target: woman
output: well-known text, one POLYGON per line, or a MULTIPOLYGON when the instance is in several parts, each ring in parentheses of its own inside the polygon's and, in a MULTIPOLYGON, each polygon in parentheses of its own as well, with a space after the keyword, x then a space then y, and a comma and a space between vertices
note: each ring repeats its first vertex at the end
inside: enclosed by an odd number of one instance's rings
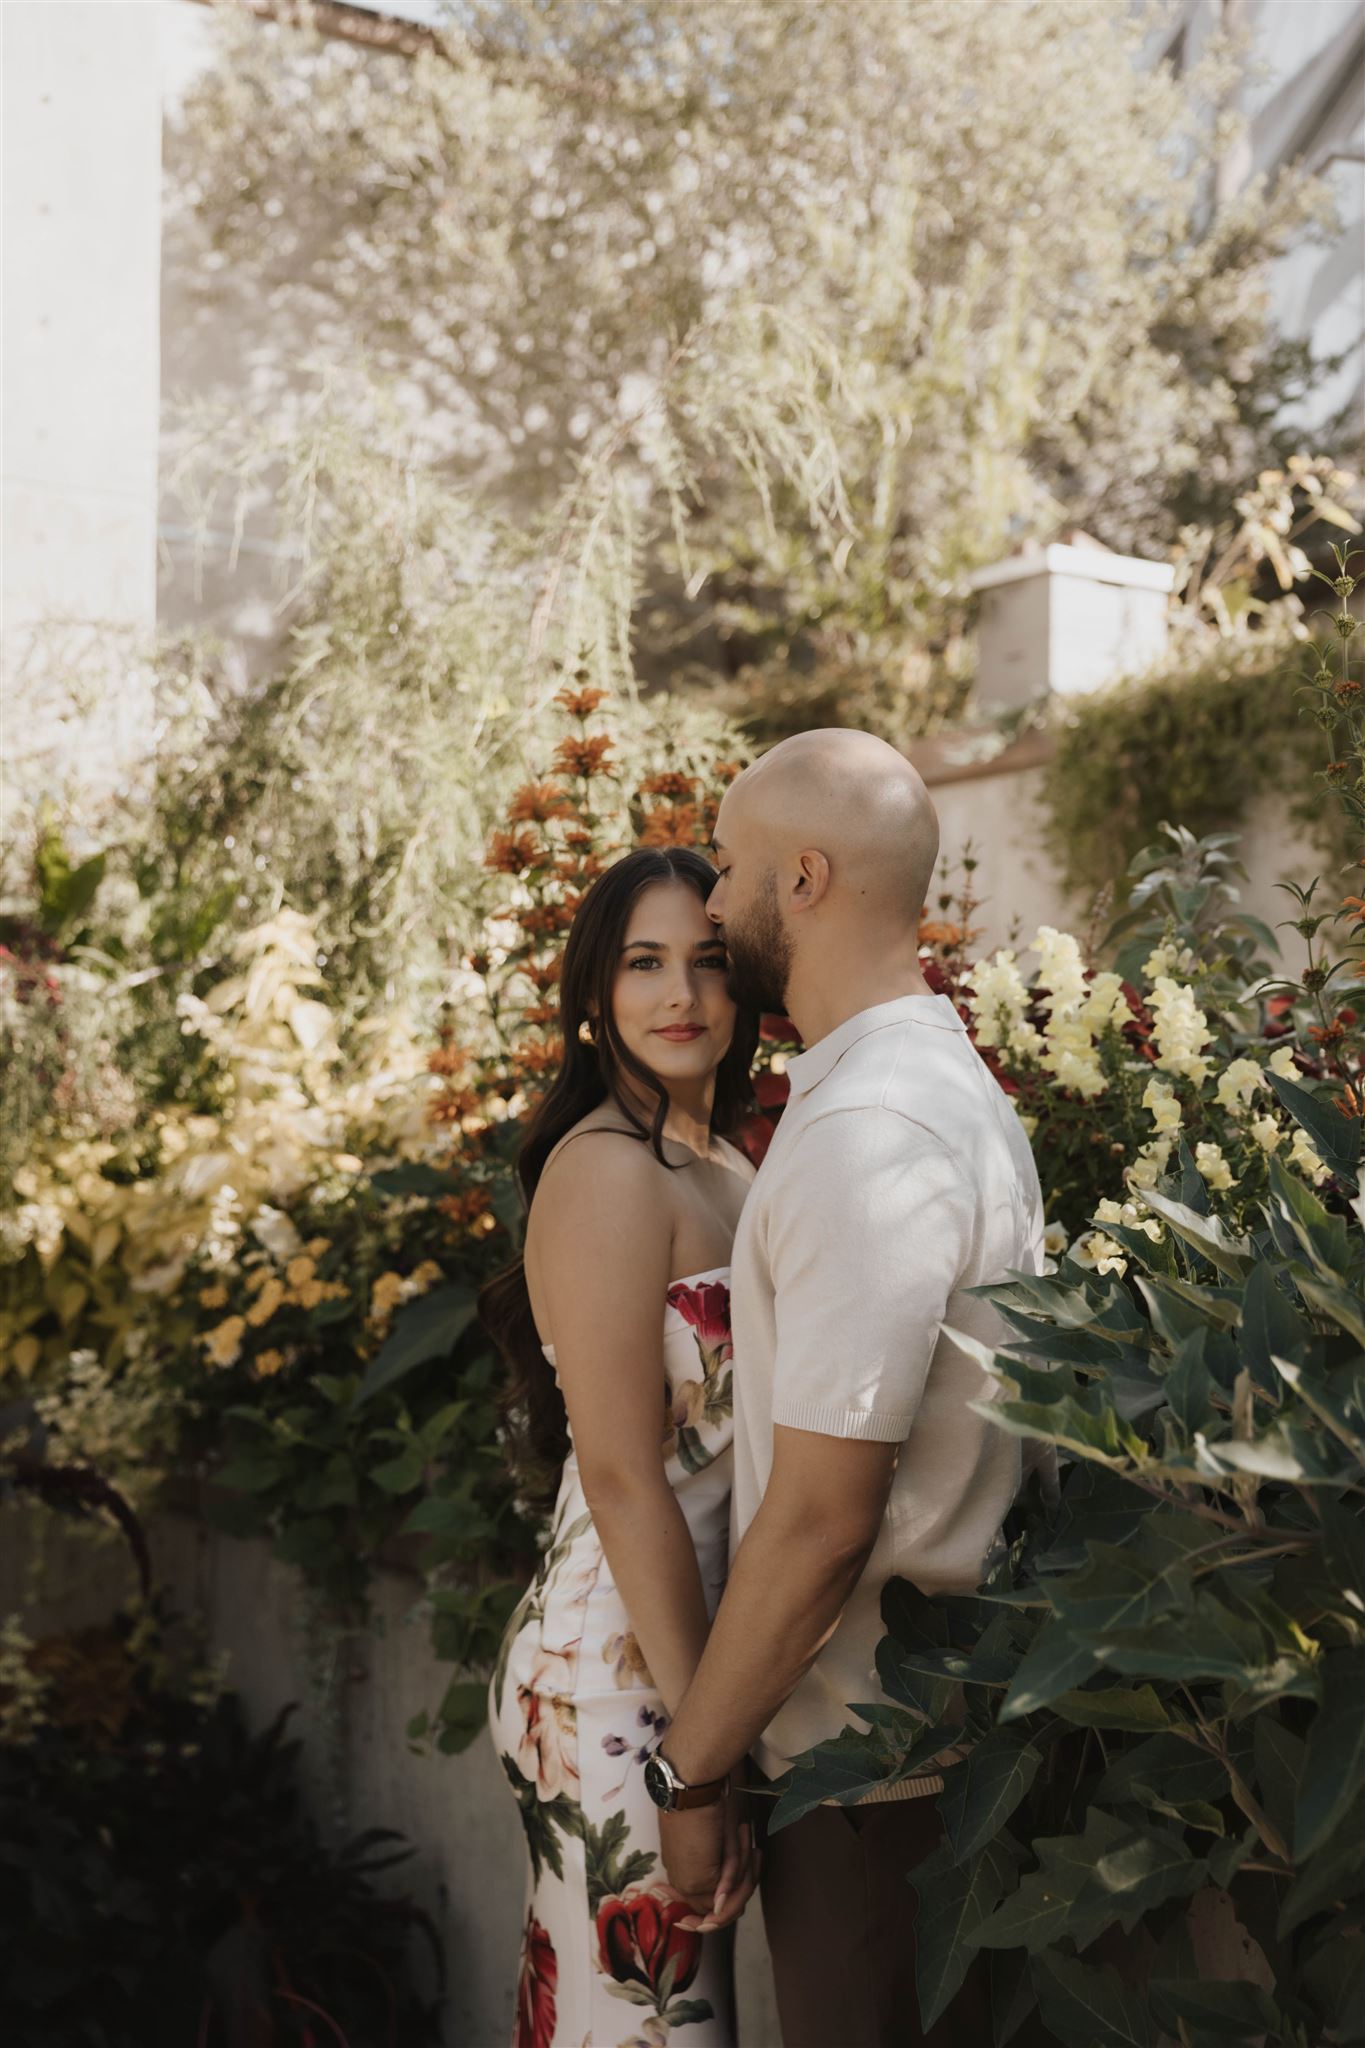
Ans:
MULTIPOLYGON (((508 1624, 490 1694, 493 1735, 519 1805, 532 1867, 514 2048, 667 2048, 733 2048, 730 1934, 681 1929, 691 1909, 668 1888, 659 1851, 659 1816, 641 1774, 696 1668, 726 1575, 733 1405, 728 1282, 732 1237, 753 1168, 726 1139, 746 1111, 756 1026, 728 997, 726 949, 704 910, 716 873, 697 851, 637 849, 596 880, 574 918, 560 982, 565 1063, 531 1121, 517 1169, 529 1210, 524 1259, 484 1290, 480 1311, 512 1370, 511 1419, 540 1468, 562 1466, 548 1546, 533 1584, 508 1624)), ((731 1796, 726 1809, 738 1885, 751 1883, 751 1854, 731 1796)))

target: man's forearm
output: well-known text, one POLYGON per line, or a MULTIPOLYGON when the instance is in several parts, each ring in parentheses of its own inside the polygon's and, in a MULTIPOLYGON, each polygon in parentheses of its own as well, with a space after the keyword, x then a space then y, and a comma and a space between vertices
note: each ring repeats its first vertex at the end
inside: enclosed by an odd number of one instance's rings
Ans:
POLYGON ((745 1536, 732 1567, 726 1590, 699 1666, 663 1743, 667 1756, 684 1779, 694 1783, 714 1779, 737 1766, 803 1676, 830 1635, 867 1559, 867 1547, 833 1542, 808 1520, 764 1502, 745 1536))

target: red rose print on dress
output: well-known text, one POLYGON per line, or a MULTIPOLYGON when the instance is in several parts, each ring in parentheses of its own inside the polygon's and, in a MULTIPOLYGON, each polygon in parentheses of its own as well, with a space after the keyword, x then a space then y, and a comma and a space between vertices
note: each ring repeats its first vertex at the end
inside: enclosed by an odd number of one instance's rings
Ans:
POLYGON ((667 1294, 668 1305, 678 1311, 694 1330, 704 1359, 708 1353, 715 1353, 719 1363, 722 1355, 727 1359, 732 1356, 729 1289, 723 1282, 711 1281, 696 1287, 678 1283, 670 1287, 667 1294))
POLYGON ((675 1994, 688 1989, 702 1959, 702 1935, 677 1924, 693 1912, 687 1900, 660 1886, 629 1884, 624 1891, 604 1899, 598 1910, 598 1948, 603 1969, 617 1985, 637 1987, 659 2014, 675 1994))
POLYGON ((521 1968, 518 1990, 513 2048, 549 2048, 555 2031, 558 1968, 556 1956, 548 1933, 531 1913, 524 1933, 521 1968))
POLYGON ((669 1288, 666 1302, 691 1327, 700 1357, 703 1378, 668 1386, 666 1396, 664 1449, 666 1458, 676 1453, 686 1472, 697 1472, 711 1462, 716 1452, 705 1444, 701 1431, 707 1425, 728 1420, 733 1414, 732 1370, 733 1350, 730 1321, 730 1292, 724 1282, 714 1281, 695 1286, 680 1282, 669 1288))

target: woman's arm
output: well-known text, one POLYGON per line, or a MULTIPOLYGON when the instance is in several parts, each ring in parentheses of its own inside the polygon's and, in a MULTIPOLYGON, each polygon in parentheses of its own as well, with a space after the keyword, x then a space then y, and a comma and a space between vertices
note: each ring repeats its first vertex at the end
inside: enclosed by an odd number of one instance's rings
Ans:
POLYGON ((710 1625, 691 1533, 666 1474, 662 1444, 664 1421, 663 1323, 672 1247, 672 1227, 659 1167, 642 1143, 606 1130, 585 1135, 558 1157, 537 1188, 533 1221, 534 1257, 588 1506, 646 1666, 671 1716, 699 1663, 710 1625))

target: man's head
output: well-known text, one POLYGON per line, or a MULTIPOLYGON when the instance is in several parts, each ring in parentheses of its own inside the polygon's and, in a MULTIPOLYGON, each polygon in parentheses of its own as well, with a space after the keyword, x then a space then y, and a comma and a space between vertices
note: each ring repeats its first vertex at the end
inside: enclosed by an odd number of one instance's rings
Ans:
POLYGON ((744 1007, 780 1012, 788 1006, 793 975, 852 976, 857 980, 886 956, 916 962, 916 932, 938 854, 938 822, 920 774, 893 747, 865 733, 833 728, 805 733, 780 743, 737 778, 721 802, 714 838, 720 878, 707 903, 708 913, 724 927, 731 963, 730 992, 744 1007))

